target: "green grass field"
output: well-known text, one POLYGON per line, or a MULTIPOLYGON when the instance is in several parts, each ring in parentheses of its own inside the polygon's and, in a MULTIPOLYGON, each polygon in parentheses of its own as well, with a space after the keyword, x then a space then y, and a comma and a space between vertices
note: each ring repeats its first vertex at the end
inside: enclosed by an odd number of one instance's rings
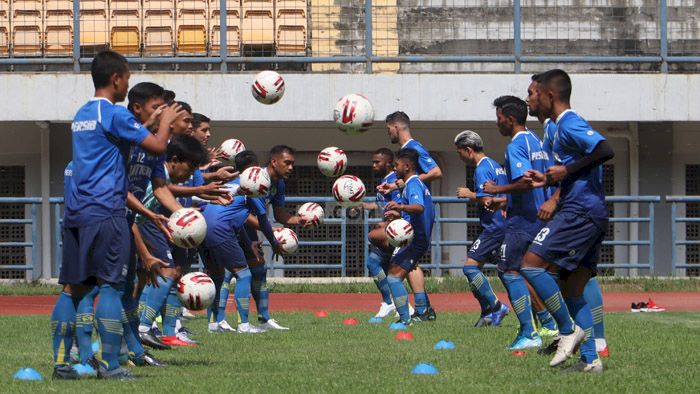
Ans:
POLYGON ((0 392, 97 392, 101 393, 148 392, 182 393, 187 392, 467 392, 635 392, 700 392, 700 314, 680 313, 650 314, 615 313, 606 315, 607 333, 612 357, 604 361, 607 369, 602 375, 566 374, 548 367, 548 358, 530 352, 523 358, 512 357, 504 348, 515 335, 515 319, 509 316, 501 328, 474 329, 470 327, 477 315, 441 313, 435 323, 422 323, 411 328, 415 341, 396 341, 387 324, 373 325, 366 323, 369 314, 332 314, 327 318, 318 318, 309 313, 277 314, 279 321, 293 328, 288 332, 275 332, 249 336, 234 334, 206 335, 206 322, 200 318, 186 323, 203 343, 199 348, 184 348, 156 353, 170 365, 165 369, 139 368, 135 371, 139 378, 137 382, 73 381, 15 382, 11 376, 21 367, 31 366, 47 377, 51 374, 49 316, 0 316, 2 356, 0 360, 0 392), (433 363, 441 371, 437 376, 411 375, 410 370, 419 362, 433 363), (434 350, 433 345, 441 339, 452 340, 458 347, 454 350, 434 350), (351 315, 361 321, 358 326, 343 326, 341 320, 351 315))

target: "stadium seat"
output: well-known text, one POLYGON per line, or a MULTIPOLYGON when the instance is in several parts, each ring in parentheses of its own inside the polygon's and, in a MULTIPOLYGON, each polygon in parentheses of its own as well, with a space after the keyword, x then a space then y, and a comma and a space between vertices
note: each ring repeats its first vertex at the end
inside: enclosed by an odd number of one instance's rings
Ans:
POLYGON ((107 1, 93 0, 80 0, 80 42, 81 48, 92 48, 96 50, 100 50, 109 47, 109 35, 107 5, 107 1))
POLYGON ((52 10, 46 9, 45 32, 45 38, 44 43, 45 51, 48 56, 67 56, 72 54, 73 38, 73 14, 72 10, 52 10))
POLYGON ((11 20, 12 34, 12 47, 14 55, 23 56, 42 56, 43 26, 43 3, 39 0, 13 0, 12 5, 12 16, 11 20))
MULTIPOLYGON (((226 17, 227 25, 227 51, 228 55, 236 55, 240 54, 241 30, 240 3, 237 1, 227 1, 227 13, 226 17)), ((219 0, 210 0, 209 4, 210 14, 209 23, 210 31, 211 56, 218 56, 220 52, 220 4, 219 0)))
POLYGON ((174 35, 175 23, 174 12, 175 6, 174 1, 148 0, 144 0, 143 4, 144 16, 143 20, 144 54, 148 56, 172 56, 174 53, 174 35))
POLYGON ((177 55, 206 55, 207 51, 207 2, 204 0, 178 0, 176 6, 177 55))
POLYGON ((306 0, 276 0, 276 11, 285 10, 302 10, 306 13, 307 9, 307 5, 306 0))
POLYGON ((0 0, 0 57, 5 57, 9 56, 10 42, 9 35, 10 37, 10 5, 9 0, 0 0))
POLYGON ((274 44, 274 28, 273 5, 272 0, 242 0, 242 16, 243 14, 241 33, 241 40, 243 45, 270 45, 274 44))
POLYGON ((295 54, 302 55, 306 54, 306 35, 307 23, 305 10, 299 9, 290 9, 278 9, 277 21, 277 50, 278 54, 284 54, 291 55, 295 54))
POLYGON ((124 55, 131 56, 136 56, 140 55, 141 47, 141 33, 142 29, 141 18, 142 13, 140 0, 112 0, 110 6, 110 41, 112 49, 124 55))

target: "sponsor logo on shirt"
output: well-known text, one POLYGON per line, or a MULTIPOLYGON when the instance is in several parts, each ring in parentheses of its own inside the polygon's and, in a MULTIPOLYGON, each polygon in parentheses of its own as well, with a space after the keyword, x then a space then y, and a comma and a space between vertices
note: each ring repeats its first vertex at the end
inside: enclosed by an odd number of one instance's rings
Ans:
POLYGON ((506 175, 506 171, 502 168, 498 168, 495 170, 495 174, 498 175, 506 175))
POLYGON ((97 121, 98 120, 84 120, 82 121, 76 121, 72 122, 71 126, 72 132, 92 131, 96 129, 97 121))
POLYGON ((531 153, 531 160, 548 160, 548 156, 546 152, 542 151, 536 151, 531 153))

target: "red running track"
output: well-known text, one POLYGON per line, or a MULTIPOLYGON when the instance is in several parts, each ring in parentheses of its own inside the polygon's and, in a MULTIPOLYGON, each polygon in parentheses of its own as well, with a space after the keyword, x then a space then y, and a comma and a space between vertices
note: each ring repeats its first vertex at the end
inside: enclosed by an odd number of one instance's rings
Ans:
MULTIPOLYGON (((269 298, 272 311, 281 311, 290 312, 294 311, 309 312, 321 311, 350 312, 372 312, 376 311, 381 301, 378 294, 365 294, 277 293, 272 293, 269 298)), ((604 293, 604 307, 607 312, 621 312, 628 311, 632 302, 646 301, 650 296, 657 305, 665 308, 669 311, 683 311, 700 312, 700 292, 625 293, 621 292, 604 293)), ((50 314, 57 296, 0 296, 0 315, 50 314)), ((477 312, 480 308, 471 293, 444 293, 430 295, 431 303, 437 311, 462 312, 477 312)), ((506 293, 498 293, 499 300, 507 300, 506 293)), ((230 299, 229 308, 236 304, 230 299)))

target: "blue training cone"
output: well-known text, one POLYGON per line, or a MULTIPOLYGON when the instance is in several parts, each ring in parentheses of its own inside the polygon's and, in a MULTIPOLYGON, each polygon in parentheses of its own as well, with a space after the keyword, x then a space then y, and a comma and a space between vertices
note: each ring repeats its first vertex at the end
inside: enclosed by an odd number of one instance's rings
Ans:
POLYGON ((16 380, 35 381, 41 381, 44 379, 39 372, 31 368, 23 368, 16 372, 13 378, 16 380))
POLYGON ((418 363, 411 372, 413 374, 419 374, 434 375, 439 374, 438 369, 431 364, 422 363, 418 363))
POLYGON ((455 344, 450 341, 442 340, 440 341, 434 345, 434 349, 443 350, 450 350, 455 349, 455 344))
POLYGON ((406 330, 407 328, 408 327, 404 324, 400 322, 396 322, 394 323, 393 323, 388 327, 392 330, 406 330))
POLYGON ((383 323, 383 319, 379 317, 373 317, 368 320, 368 323, 376 324, 381 323, 383 323))

